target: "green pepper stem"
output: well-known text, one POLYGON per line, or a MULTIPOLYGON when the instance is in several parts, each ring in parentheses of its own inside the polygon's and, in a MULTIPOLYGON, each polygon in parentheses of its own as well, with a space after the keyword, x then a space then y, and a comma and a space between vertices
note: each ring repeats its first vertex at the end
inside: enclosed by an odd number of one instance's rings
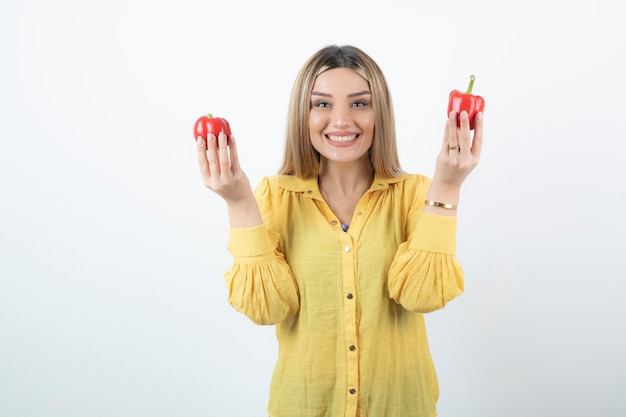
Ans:
POLYGON ((475 78, 475 76, 473 75, 470 76, 470 81, 467 89, 466 94, 471 94, 472 92, 473 87, 475 78))
POLYGON ((213 118, 212 113, 207 113, 207 115, 205 115, 209 118, 212 118, 212 116, 213 118))

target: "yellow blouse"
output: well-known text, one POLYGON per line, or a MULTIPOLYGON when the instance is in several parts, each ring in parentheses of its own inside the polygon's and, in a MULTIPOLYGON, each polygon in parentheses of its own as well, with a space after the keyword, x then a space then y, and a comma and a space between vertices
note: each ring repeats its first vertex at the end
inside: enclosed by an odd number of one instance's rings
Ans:
POLYGON ((347 232, 343 231, 340 223, 322 197, 315 178, 304 180, 289 176, 264 177, 255 192, 265 224, 251 228, 231 228, 228 247, 235 261, 225 274, 229 302, 236 310, 245 314, 255 323, 266 325, 276 324, 279 353, 271 382, 268 412, 271 417, 435 417, 439 387, 428 344, 423 314, 439 309, 463 292, 463 270, 455 257, 456 241, 456 217, 422 213, 431 179, 420 175, 404 174, 394 179, 375 178, 370 188, 360 199, 347 232))

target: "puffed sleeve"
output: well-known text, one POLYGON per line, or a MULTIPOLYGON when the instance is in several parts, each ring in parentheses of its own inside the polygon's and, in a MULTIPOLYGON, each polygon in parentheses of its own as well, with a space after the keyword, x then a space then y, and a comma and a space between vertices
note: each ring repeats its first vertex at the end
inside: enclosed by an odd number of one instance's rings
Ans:
MULTIPOLYGON (((232 266, 227 270, 224 276, 228 292, 228 300, 234 309, 244 314, 257 324, 268 325, 278 323, 297 312, 299 308, 299 291, 291 270, 279 248, 279 234, 270 228, 266 222, 259 226, 248 228, 231 228, 229 236, 228 249, 234 258, 232 266)), ((272 195, 268 181, 265 177, 254 192, 265 221, 271 218, 270 214, 274 212, 272 195)))
POLYGON ((456 225, 457 218, 453 216, 441 216, 434 214, 421 212, 416 214, 417 221, 414 230, 406 241, 399 246, 389 271, 388 282, 388 289, 391 298, 408 310, 423 313, 431 312, 442 308, 451 300, 463 293, 464 289, 464 279, 462 267, 455 256, 456 246, 456 225))

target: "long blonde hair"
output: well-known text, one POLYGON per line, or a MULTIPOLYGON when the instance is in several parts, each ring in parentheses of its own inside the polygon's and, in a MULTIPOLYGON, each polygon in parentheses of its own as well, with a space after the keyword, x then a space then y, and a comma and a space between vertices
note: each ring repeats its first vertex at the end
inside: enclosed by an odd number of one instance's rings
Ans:
POLYGON ((373 169, 379 175, 387 178, 396 177, 402 173, 397 150, 394 112, 390 92, 383 72, 373 59, 357 47, 346 45, 342 46, 332 45, 321 49, 309 58, 298 73, 292 90, 288 114, 285 148, 282 165, 279 170, 279 174, 296 176, 302 178, 307 178, 318 175, 320 156, 311 144, 309 126, 309 115, 311 108, 310 96, 317 76, 327 70, 338 68, 349 68, 355 70, 368 82, 372 96, 372 105, 375 115, 374 136, 369 155, 373 169))

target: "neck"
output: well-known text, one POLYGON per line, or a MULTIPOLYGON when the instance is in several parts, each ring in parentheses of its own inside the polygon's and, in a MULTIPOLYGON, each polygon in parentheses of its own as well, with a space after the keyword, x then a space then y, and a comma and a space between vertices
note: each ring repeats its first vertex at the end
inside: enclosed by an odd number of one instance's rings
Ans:
POLYGON ((368 165, 356 165, 352 164, 351 166, 335 164, 330 165, 321 163, 318 178, 319 189, 325 201, 342 225, 343 230, 346 231, 350 223, 357 205, 363 195, 370 187, 374 176, 374 172, 368 160, 368 165))
POLYGON ((336 164, 330 164, 326 161, 321 162, 318 177, 319 185, 325 192, 344 196, 348 196, 357 194, 360 196, 369 188, 373 180, 374 174, 373 168, 369 162, 365 163, 353 164, 349 166, 336 164))

